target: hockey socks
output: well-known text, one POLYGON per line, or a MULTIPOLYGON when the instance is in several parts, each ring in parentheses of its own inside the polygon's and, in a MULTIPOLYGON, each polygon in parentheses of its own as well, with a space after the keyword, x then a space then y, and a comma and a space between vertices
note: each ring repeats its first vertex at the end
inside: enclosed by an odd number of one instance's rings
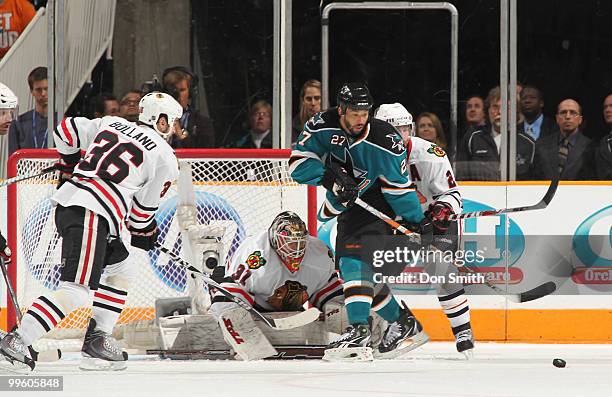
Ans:
POLYGON ((41 296, 34 301, 22 319, 20 326, 17 331, 26 346, 30 345, 55 327, 66 316, 65 311, 53 295, 48 296, 41 296))
POLYGON ((395 322, 399 318, 400 314, 400 307, 398 303, 393 296, 389 288, 386 284, 378 284, 375 289, 377 291, 373 300, 372 309, 377 312, 377 314, 390 323, 395 322))
POLYGON ((112 334, 113 329, 125 305, 127 298, 127 292, 107 285, 100 284, 99 289, 94 294, 93 302, 92 317, 96 322, 98 329, 109 334, 112 334))
POLYGON ((358 324, 368 324, 368 319, 373 299, 374 292, 372 278, 372 271, 370 267, 354 257, 341 257, 339 265, 342 277, 344 281, 343 287, 345 299, 345 303, 349 324, 353 325, 358 324))
POLYGON ((463 288, 458 291, 448 295, 438 297, 440 303, 446 315, 450 322, 454 335, 456 335, 460 332, 470 328, 470 314, 468 302, 463 288))

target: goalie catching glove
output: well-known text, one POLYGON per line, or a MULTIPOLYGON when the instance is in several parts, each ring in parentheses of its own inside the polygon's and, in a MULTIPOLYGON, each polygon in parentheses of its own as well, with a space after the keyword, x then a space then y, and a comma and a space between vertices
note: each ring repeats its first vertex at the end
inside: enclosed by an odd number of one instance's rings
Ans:
POLYGON ((321 183, 326 189, 334 194, 338 201, 348 208, 352 206, 358 197, 359 190, 356 183, 342 166, 332 162, 326 169, 322 179, 321 183))
POLYGON ((130 226, 128 228, 131 234, 131 245, 138 248, 148 251, 154 248, 158 238, 159 234, 159 230, 157 227, 157 223, 154 218, 151 223, 146 228, 142 229, 136 229, 130 226))

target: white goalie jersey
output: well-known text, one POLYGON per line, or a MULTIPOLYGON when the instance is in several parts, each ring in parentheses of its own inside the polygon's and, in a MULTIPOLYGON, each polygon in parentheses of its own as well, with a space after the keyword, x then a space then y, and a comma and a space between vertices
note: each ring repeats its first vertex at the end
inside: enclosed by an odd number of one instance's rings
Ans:
MULTIPOLYGON (((226 267, 225 277, 221 285, 233 294, 241 298, 257 309, 267 311, 300 311, 306 302, 320 309, 332 298, 343 295, 342 283, 338 277, 331 252, 323 242, 313 236, 307 236, 307 243, 304 257, 298 269, 292 272, 282 261, 270 244, 267 231, 258 235, 245 239, 234 254, 226 267)), ((227 302, 226 298, 218 292, 213 298, 213 311, 216 302, 227 302)))
POLYGON ((451 205, 455 213, 460 213, 462 209, 462 199, 450 163, 446 154, 443 149, 430 142, 418 137, 411 137, 407 147, 407 153, 410 173, 412 181, 415 183, 423 211, 427 210, 430 204, 436 201, 446 202, 451 205))
POLYGON ((178 175, 178 162, 172 149, 154 129, 146 126, 139 126, 119 117, 109 116, 92 120, 80 117, 63 119, 54 132, 55 145, 62 157, 73 156, 77 162, 81 150, 86 150, 85 155, 75 168, 72 178, 62 185, 51 199, 62 206, 77 205, 88 209, 102 216, 109 222, 111 236, 119 236, 125 225, 135 229, 145 229, 152 221, 160 201, 178 175))

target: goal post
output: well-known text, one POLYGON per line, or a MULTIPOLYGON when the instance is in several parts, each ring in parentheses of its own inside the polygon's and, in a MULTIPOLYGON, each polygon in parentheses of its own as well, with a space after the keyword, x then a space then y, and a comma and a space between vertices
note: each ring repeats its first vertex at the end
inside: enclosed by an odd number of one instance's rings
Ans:
MULTIPOLYGON (((316 235, 317 223, 316 187, 296 184, 288 173, 288 161, 291 151, 284 149, 179 149, 175 152, 180 163, 187 162, 192 166, 198 221, 204 224, 219 224, 227 228, 223 240, 225 261, 243 239, 267 229, 278 212, 289 210, 296 212, 306 221, 311 234, 316 235)), ((61 241, 55 228, 53 207, 50 198, 57 188, 57 173, 49 173, 8 186, 7 215, 8 242, 14 250, 13 261, 9 271, 22 310, 26 310, 33 300, 47 291, 57 288, 61 262, 61 241)), ((155 298, 187 296, 185 269, 170 262, 156 250, 146 252, 129 246, 130 260, 139 273, 130 287, 126 304, 118 324, 153 319, 155 298)), ((178 222, 175 218, 178 196, 176 182, 161 201, 156 217, 160 231, 160 242, 177 252, 181 252, 182 242, 178 222)), ((18 151, 10 157, 8 167, 9 177, 36 173, 57 161, 58 155, 55 149, 27 149, 18 151)), ((79 337, 84 331, 91 312, 90 306, 77 309, 63 320, 47 337, 55 339, 79 337)), ((9 329, 15 324, 16 314, 8 299, 7 321, 9 329)))

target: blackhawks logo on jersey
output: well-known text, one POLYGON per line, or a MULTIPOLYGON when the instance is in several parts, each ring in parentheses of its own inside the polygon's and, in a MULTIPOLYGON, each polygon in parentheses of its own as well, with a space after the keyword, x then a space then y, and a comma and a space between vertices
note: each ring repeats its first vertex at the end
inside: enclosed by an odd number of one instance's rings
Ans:
POLYGON ((430 148, 427 151, 428 153, 433 154, 439 157, 444 157, 446 154, 444 150, 440 147, 435 144, 432 144, 430 148))
POLYGON ((262 257, 261 252, 262 251, 256 251, 251 254, 248 257, 246 261, 247 266, 251 269, 257 269, 265 265, 266 264, 266 260, 262 257))
POLYGON ((301 311, 303 305, 308 299, 307 287, 296 281, 287 280, 284 284, 276 289, 273 294, 265 301, 278 311, 301 311))

